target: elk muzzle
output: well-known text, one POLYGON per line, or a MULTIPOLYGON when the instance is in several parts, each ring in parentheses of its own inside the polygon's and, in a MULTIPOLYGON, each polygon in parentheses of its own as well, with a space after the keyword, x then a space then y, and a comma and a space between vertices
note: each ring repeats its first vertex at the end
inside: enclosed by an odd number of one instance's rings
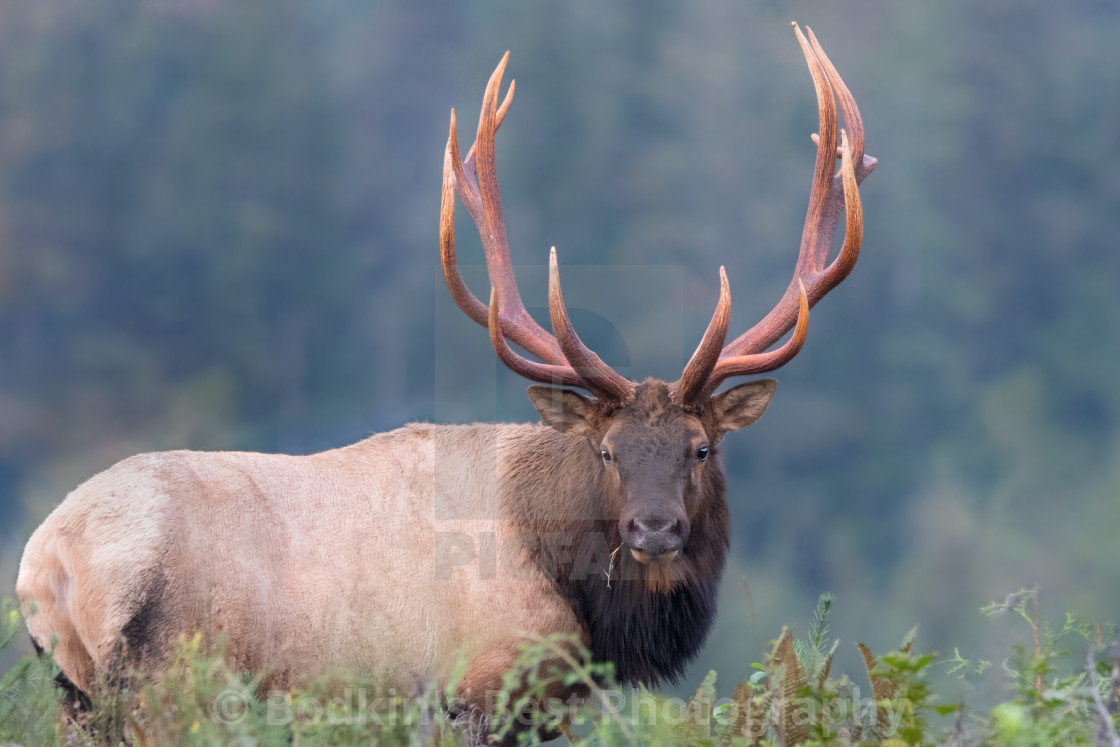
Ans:
POLYGON ((620 518, 619 527, 622 540, 629 548, 633 557, 643 564, 670 562, 676 557, 688 539, 690 528, 688 518, 681 503, 658 502, 654 503, 631 503, 625 507, 620 518))

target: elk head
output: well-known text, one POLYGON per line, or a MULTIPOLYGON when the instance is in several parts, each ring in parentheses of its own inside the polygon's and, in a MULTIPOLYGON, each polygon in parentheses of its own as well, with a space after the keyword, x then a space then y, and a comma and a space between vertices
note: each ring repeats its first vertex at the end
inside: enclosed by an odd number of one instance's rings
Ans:
POLYGON ((773 379, 755 380, 716 394, 721 383, 733 377, 759 374, 779 368, 798 354, 806 339, 810 308, 849 274, 857 259, 863 233, 858 185, 874 168, 877 160, 864 154, 864 131, 856 103, 810 29, 807 37, 793 24, 817 92, 820 128, 809 205, 794 277, 781 299, 761 321, 726 345, 730 307, 729 279, 721 266, 719 302, 702 339, 677 382, 633 382, 615 372, 581 342, 570 321, 563 301, 555 248, 550 255, 549 305, 552 333, 546 331, 526 312, 513 275, 496 174, 494 140, 513 97, 514 83, 499 104, 500 83, 509 56, 508 51, 489 80, 474 144, 461 159, 453 110, 445 157, 440 228, 442 266, 446 283, 458 306, 473 320, 488 328, 492 345, 502 363, 525 378, 552 386, 530 386, 529 396, 545 423, 562 432, 583 437, 599 459, 603 478, 620 498, 617 532, 639 563, 671 562, 686 546, 704 471, 712 469, 718 443, 725 433, 750 425, 762 415, 777 387, 773 379), (480 232, 492 288, 489 304, 484 304, 468 290, 456 266, 454 224, 455 194, 470 213, 480 232), (831 242, 842 215, 846 216, 845 239, 837 256, 829 263, 831 242), (794 333, 782 346, 770 350, 790 329, 794 333), (838 128, 837 98, 847 129, 838 128), (533 357, 526 357, 511 349, 511 341, 533 357), (567 387, 584 389, 589 397, 567 387))

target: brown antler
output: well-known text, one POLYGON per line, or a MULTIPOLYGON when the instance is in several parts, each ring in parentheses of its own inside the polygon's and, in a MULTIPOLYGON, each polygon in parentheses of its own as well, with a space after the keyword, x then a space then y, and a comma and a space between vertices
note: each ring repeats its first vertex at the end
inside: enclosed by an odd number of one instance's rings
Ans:
POLYGON ((518 291, 509 253, 496 172, 494 146, 495 135, 513 98, 514 82, 500 106, 498 102, 501 79, 509 57, 507 52, 490 78, 484 97, 476 139, 465 160, 460 159, 454 110, 451 115, 450 133, 445 155, 440 224, 441 260, 446 283, 458 306, 474 321, 489 328, 491 341, 501 362, 520 375, 538 382, 576 386, 587 389, 606 403, 622 404, 633 398, 634 384, 615 372, 580 341, 568 319, 560 288, 554 248, 550 257, 549 307, 554 334, 549 334, 527 313, 518 291), (456 266, 454 234, 455 193, 461 199, 479 229, 492 288, 489 307, 477 299, 466 286, 456 266), (544 362, 533 361, 517 354, 507 343, 507 338, 544 362))
POLYGON ((857 186, 875 169, 876 159, 864 154, 864 131, 857 104, 810 29, 807 39, 795 22, 794 29, 803 50, 817 92, 821 133, 812 137, 818 148, 814 175, 798 261, 791 283, 778 303, 760 322, 721 349, 727 332, 731 299, 725 273, 721 267, 721 293, 717 308, 701 342, 678 381, 670 385, 675 400, 688 407, 700 407, 723 380, 733 376, 762 373, 783 366, 800 351, 807 333, 809 309, 849 274, 858 258, 862 237, 862 212, 857 186), (842 214, 846 214, 845 238, 841 250, 831 264, 826 264, 834 235, 842 214), (775 351, 764 352, 793 328, 795 332, 787 343, 775 351), (840 103, 847 131, 838 128, 836 98, 840 103), (833 173, 836 156, 842 158, 839 173, 833 173))

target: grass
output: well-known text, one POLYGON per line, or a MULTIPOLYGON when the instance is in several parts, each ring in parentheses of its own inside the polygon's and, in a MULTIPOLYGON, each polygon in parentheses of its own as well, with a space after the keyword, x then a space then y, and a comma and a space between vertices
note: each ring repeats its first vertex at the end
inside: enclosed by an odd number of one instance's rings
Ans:
MULTIPOLYGON (((838 642, 828 636, 832 596, 823 594, 802 639, 783 629, 750 677, 723 692, 714 671, 690 698, 676 698, 616 686, 610 664, 593 661, 575 640, 555 636, 527 643, 516 666, 507 674, 504 693, 519 692, 518 698, 497 698, 498 717, 487 726, 499 736, 517 735, 513 728, 518 721, 548 730, 569 723, 576 745, 805 745, 996 745, 1001 746, 1117 745, 1116 728, 1120 694, 1120 646, 1070 616, 1056 628, 1040 617, 1037 592, 1026 589, 982 610, 986 615, 1020 618, 1027 642, 1010 644, 1007 658, 999 663, 921 652, 913 630, 894 651, 878 654, 858 643, 865 670, 856 676, 835 673, 832 666, 838 642), (930 679, 991 677, 997 673, 1003 685, 997 704, 984 709, 940 696, 930 679), (588 697, 567 701, 549 700, 545 695, 557 684, 582 687, 588 697)), ((0 741, 27 745, 445 745, 468 744, 477 737, 470 725, 447 715, 456 684, 404 693, 369 681, 321 678, 297 690, 262 692, 255 674, 231 671, 224 663, 222 638, 210 641, 201 635, 180 638, 165 670, 146 679, 129 672, 106 673, 92 695, 93 710, 76 720, 53 681, 58 670, 48 654, 21 657, 0 679, 0 741)), ((13 599, 0 602, 0 653, 25 631, 13 599)), ((522 743, 533 743, 533 731, 520 734, 522 743)))

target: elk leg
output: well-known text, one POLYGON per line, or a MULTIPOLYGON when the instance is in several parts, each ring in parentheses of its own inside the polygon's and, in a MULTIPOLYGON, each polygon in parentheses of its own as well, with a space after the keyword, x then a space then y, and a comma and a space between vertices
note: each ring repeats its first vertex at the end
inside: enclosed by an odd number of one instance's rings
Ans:
MULTIPOLYGON (((519 638, 504 641, 492 647, 472 661, 458 687, 462 717, 472 731, 478 729, 492 734, 501 727, 505 719, 514 718, 514 724, 501 744, 517 744, 518 735, 533 726, 533 713, 555 712, 557 708, 566 709, 578 699, 586 699, 588 692, 584 685, 567 685, 559 678, 547 684, 542 699, 515 713, 508 711, 523 693, 526 685, 523 674, 521 684, 512 692, 505 687, 506 676, 519 662, 523 640, 519 638)), ((566 664, 558 657, 541 660, 533 665, 544 671, 562 671, 566 664)), ((554 728, 542 729, 540 737, 545 740, 555 739, 563 734, 568 718, 567 713, 562 724, 554 728)))

